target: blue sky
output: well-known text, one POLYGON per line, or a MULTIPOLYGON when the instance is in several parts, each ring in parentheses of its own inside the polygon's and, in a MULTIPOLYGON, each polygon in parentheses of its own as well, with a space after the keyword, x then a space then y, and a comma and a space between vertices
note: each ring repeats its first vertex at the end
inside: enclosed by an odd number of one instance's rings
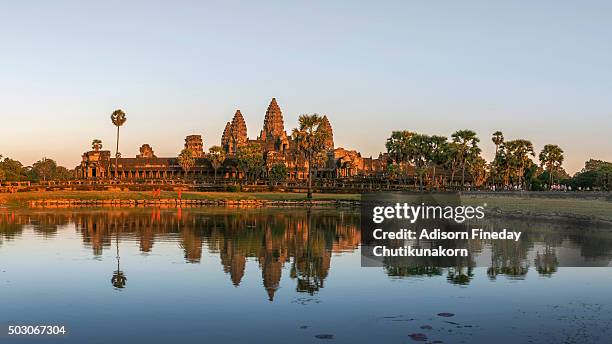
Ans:
POLYGON ((265 2, 111 1, 87 4, 77 1, 4 2, 0 2, 0 105, 0 152, 29 164, 46 155, 69 167, 75 166, 93 138, 101 138, 108 149, 114 146, 114 130, 108 117, 115 108, 124 108, 128 117, 120 149, 124 156, 135 156, 141 143, 150 143, 158 156, 176 156, 187 134, 203 134, 205 147, 219 143, 222 129, 238 107, 243 111, 251 138, 258 136, 269 100, 275 96, 283 110, 287 131, 296 125, 298 114, 315 112, 328 115, 334 129, 336 145, 361 151, 366 156, 379 154, 390 131, 400 129, 447 135, 458 129, 471 128, 479 134, 486 159, 491 158, 494 147, 490 140, 491 132, 502 129, 507 139, 528 138, 540 149, 547 143, 557 143, 566 151, 566 170, 576 172, 589 157, 612 160, 610 134, 612 127, 612 2, 600 1, 415 2, 411 1, 385 2, 265 2))

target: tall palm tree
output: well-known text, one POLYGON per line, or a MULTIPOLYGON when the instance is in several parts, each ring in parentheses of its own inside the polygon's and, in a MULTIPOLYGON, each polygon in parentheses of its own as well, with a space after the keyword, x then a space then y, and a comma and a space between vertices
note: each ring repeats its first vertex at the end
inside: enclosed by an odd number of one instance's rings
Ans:
POLYGON ((185 172, 185 176, 187 176, 188 172, 191 168, 195 166, 195 158, 192 151, 190 149, 186 148, 180 152, 180 153, 177 158, 179 164, 183 169, 185 172))
POLYGON ((422 193, 423 189, 423 175, 425 172, 426 167, 429 163, 431 154, 430 140, 430 136, 423 134, 415 134, 410 137, 409 142, 408 157, 410 161, 414 164, 416 172, 419 178, 419 189, 422 193))
POLYGON ((120 264, 119 243, 119 236, 118 229, 117 227, 116 240, 116 254, 117 266, 117 270, 115 270, 111 279, 111 282, 115 289, 122 289, 126 286, 127 278, 124 273, 120 268, 120 264))
POLYGON ((294 128, 292 132, 292 138, 296 141, 298 150, 304 155, 308 163, 308 189, 307 198, 312 200, 312 176, 313 168, 317 155, 325 150, 325 143, 329 135, 328 130, 318 130, 324 122, 324 118, 316 114, 309 115, 304 114, 299 117, 299 124, 298 128, 294 128))
POLYGON ((564 159, 563 151, 558 145, 546 144, 542 150, 539 155, 541 166, 545 167, 548 172, 549 176, 549 185, 552 185, 554 180, 553 177, 554 172, 560 168, 564 159))
POLYGON ((495 145, 496 149, 495 150, 495 155, 497 155, 500 145, 503 144, 504 140, 504 137, 502 132, 500 131, 495 131, 492 136, 492 141, 495 145))
POLYGON ((453 141, 457 144, 459 160, 462 170, 462 188, 465 184, 465 175, 466 165, 471 163, 474 158, 478 157, 480 153, 480 149, 477 145, 480 140, 478 138, 475 132, 470 130, 459 130, 452 134, 453 141))
POLYGON ((493 162, 491 164, 492 167, 493 181, 495 184, 499 172, 497 168, 498 166, 497 162, 499 162, 498 156, 500 147, 503 145, 504 141, 504 137, 502 132, 500 131, 495 131, 492 136, 492 141, 495 145, 495 154, 493 162))
POLYGON ((112 122, 117 128, 116 152, 115 157, 115 179, 118 179, 118 158, 120 154, 118 150, 119 148, 119 130, 122 125, 126 122, 126 116, 123 110, 119 109, 117 109, 111 114, 111 118, 112 122))
POLYGON ((522 188, 523 184, 523 179, 525 171, 528 166, 533 163, 529 157, 529 155, 535 157, 533 145, 530 140, 520 139, 505 142, 505 146, 507 150, 508 158, 508 162, 510 166, 514 169, 514 172, 518 178, 519 184, 522 188))
POLYGON ((406 174, 404 169, 409 159, 408 157, 410 144, 410 139, 415 133, 409 131, 403 130, 405 131, 393 131, 391 135, 387 140, 385 145, 387 150, 388 155, 390 159, 390 163, 396 164, 399 170, 402 183, 405 182, 404 178, 406 174))
POLYGON ((94 151, 98 151, 103 148, 102 141, 99 139, 94 139, 92 142, 92 148, 94 151))
POLYGON ((222 147, 220 146, 213 146, 209 148, 209 153, 211 164, 214 170, 214 181, 216 182, 217 175, 217 171, 223 164, 226 158, 226 154, 222 147))
POLYGON ((432 135, 429 140, 430 149, 429 160, 432 167, 432 180, 437 189, 438 185, 436 182, 436 167, 443 164, 446 160, 445 156, 447 148, 447 138, 443 136, 432 135))

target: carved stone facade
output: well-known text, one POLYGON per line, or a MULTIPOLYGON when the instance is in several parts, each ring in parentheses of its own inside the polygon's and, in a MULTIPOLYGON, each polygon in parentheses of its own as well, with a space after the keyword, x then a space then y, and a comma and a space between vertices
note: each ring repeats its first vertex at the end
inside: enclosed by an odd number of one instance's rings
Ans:
POLYGON ((77 170, 77 177, 84 179, 105 179, 110 176, 111 152, 107 150, 93 150, 87 152, 82 155, 82 160, 77 170))
POLYGON ((139 158, 156 158, 152 147, 148 144, 144 144, 139 148, 140 154, 135 157, 139 158))
POLYGON ((318 130, 326 131, 327 133, 327 137, 326 141, 324 145, 326 149, 330 150, 334 149, 333 130, 329 121, 329 120, 325 114, 323 117, 323 122, 321 126, 318 130))
MULTIPOLYGON (((236 111, 231 121, 226 123, 221 139, 221 146, 228 157, 218 172, 225 178, 238 178, 242 176, 235 157, 240 148, 253 143, 260 145, 268 170, 275 164, 281 163, 287 165, 288 179, 307 179, 308 163, 299 150, 295 141, 287 134, 281 109, 274 97, 267 108, 262 130, 256 139, 249 139, 246 122, 240 110, 236 111)), ((149 144, 143 144, 136 158, 119 158, 119 167, 115 167, 109 151, 91 151, 83 154, 83 160, 79 168, 80 177, 86 179, 111 178, 117 176, 122 179, 151 179, 184 178, 185 172, 178 163, 177 158, 157 158, 149 144)), ((323 116, 323 122, 318 129, 328 133, 325 145, 327 160, 315 166, 317 178, 328 178, 350 177, 358 175, 374 175, 382 173, 386 168, 386 158, 381 155, 378 159, 363 158, 359 152, 335 147, 332 126, 327 116, 323 116)), ((188 135, 185 140, 185 147, 195 153, 196 165, 187 172, 194 176, 212 177, 215 172, 207 155, 204 151, 202 135, 188 135)))
POLYGON ((287 134, 284 128, 284 122, 281 110, 275 98, 272 98, 265 115, 263 128, 257 140, 261 143, 265 150, 284 151, 289 148, 289 144, 287 134))
POLYGON ((201 135, 190 135, 186 137, 184 148, 192 151, 194 157, 199 158, 204 157, 203 145, 203 141, 201 135))
POLYGON ((248 143, 247 130, 246 123, 240 111, 241 110, 237 110, 231 122, 227 122, 226 126, 222 135, 221 146, 227 153, 231 154, 235 154, 239 148, 247 144, 248 143))

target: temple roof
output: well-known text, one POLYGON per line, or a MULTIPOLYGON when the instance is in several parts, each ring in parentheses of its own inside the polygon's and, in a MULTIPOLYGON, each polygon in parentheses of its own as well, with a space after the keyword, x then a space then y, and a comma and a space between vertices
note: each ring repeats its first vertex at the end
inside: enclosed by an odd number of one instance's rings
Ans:
POLYGON ((264 121, 264 125, 260 137, 261 140, 268 140, 278 138, 284 138, 286 135, 284 128, 284 122, 281 110, 276 100, 277 99, 273 97, 267 109, 264 121))
POLYGON ((334 148, 333 134, 333 130, 329 120, 325 114, 322 119, 322 122, 318 130, 323 130, 327 132, 328 136, 325 143, 325 148, 330 150, 334 148))

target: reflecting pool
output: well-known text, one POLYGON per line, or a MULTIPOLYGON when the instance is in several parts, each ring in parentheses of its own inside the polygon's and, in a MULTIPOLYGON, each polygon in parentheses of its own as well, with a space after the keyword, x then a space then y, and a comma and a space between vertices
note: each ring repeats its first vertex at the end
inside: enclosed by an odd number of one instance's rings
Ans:
POLYGON ((612 228, 570 223, 493 219, 524 233, 519 242, 470 242, 473 255, 442 268, 430 266, 406 266, 388 259, 382 267, 361 267, 360 246, 361 238, 359 213, 351 210, 299 209, 146 209, 23 210, 0 211, 0 342, 5 343, 194 343, 408 343, 412 342, 451 343, 607 343, 612 336, 612 228), (16 325, 64 325, 68 333, 64 336, 7 336, 7 328, 16 325))

